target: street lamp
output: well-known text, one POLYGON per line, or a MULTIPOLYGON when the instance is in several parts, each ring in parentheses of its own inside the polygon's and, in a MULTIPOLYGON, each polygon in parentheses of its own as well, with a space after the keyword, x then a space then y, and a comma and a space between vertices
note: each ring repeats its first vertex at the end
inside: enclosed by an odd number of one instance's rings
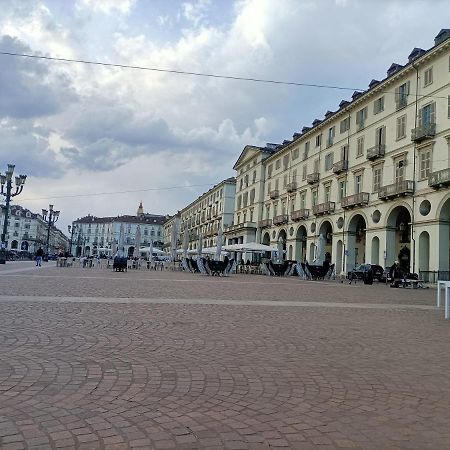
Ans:
POLYGON ((13 183, 12 181, 15 165, 11 164, 8 164, 7 169, 4 175, 0 173, 0 177, 1 193, 6 199, 5 204, 5 213, 4 220, 3 229, 1 237, 0 252, 0 264, 5 264, 6 260, 6 249, 7 245, 6 240, 7 227, 7 223, 9 211, 10 202, 11 198, 17 196, 22 192, 27 176, 25 175, 20 175, 15 177, 15 191, 13 194, 13 183))
POLYGON ((47 211, 46 209, 42 209, 42 216, 44 220, 47 224, 47 229, 46 250, 46 256, 48 260, 49 252, 49 247, 50 233, 51 227, 59 218, 60 211, 57 211, 53 209, 53 205, 49 205, 49 210, 47 211))

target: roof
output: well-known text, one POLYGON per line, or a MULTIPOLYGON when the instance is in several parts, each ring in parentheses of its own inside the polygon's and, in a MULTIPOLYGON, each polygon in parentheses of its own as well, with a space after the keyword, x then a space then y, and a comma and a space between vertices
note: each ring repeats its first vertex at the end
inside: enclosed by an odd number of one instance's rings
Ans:
POLYGON ((136 215, 120 215, 112 217, 99 217, 91 215, 86 216, 73 221, 75 223, 94 223, 98 224, 105 223, 121 222, 142 224, 157 225, 161 225, 167 220, 166 216, 162 215, 157 215, 145 213, 138 216, 136 215))

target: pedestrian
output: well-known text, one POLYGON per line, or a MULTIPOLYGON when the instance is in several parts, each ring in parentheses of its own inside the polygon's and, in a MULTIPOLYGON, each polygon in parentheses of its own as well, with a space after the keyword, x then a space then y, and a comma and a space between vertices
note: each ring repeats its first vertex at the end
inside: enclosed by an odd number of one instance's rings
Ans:
POLYGON ((36 266, 42 267, 41 266, 42 260, 44 253, 43 249, 40 246, 39 248, 36 252, 36 266))

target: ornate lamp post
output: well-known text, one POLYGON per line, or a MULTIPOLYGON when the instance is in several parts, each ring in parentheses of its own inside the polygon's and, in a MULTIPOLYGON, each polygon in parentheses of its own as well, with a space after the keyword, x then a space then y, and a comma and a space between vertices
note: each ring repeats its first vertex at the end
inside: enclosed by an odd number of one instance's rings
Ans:
POLYGON ((49 246, 50 234, 51 226, 57 221, 59 217, 60 211, 53 210, 53 205, 49 205, 49 210, 47 211, 46 209, 42 209, 42 215, 44 220, 47 224, 47 229, 46 250, 46 256, 48 260, 49 252, 49 246))
POLYGON ((5 175, 1 174, 0 173, 1 194, 6 198, 4 211, 5 210, 3 229, 1 237, 0 256, 0 264, 5 264, 6 260, 6 250, 7 244, 6 239, 7 227, 7 223, 9 211, 10 202, 11 198, 17 196, 22 192, 26 179, 26 175, 20 175, 15 177, 15 192, 13 192, 13 188, 12 179, 14 171, 15 165, 9 163, 5 175))

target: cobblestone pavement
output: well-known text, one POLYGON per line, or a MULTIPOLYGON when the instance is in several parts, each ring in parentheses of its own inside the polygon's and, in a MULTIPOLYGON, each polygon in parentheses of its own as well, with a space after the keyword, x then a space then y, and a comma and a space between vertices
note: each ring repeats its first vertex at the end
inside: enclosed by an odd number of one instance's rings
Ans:
POLYGON ((304 282, 292 279, 240 276, 225 279, 208 278, 180 273, 129 272, 124 274, 95 270, 45 268, 37 269, 19 263, 0 268, 0 448, 6 450, 30 448, 129 449, 266 449, 285 448, 298 449, 437 450, 450 448, 450 387, 449 323, 444 322, 442 311, 433 309, 435 290, 395 290, 388 287, 304 282))

